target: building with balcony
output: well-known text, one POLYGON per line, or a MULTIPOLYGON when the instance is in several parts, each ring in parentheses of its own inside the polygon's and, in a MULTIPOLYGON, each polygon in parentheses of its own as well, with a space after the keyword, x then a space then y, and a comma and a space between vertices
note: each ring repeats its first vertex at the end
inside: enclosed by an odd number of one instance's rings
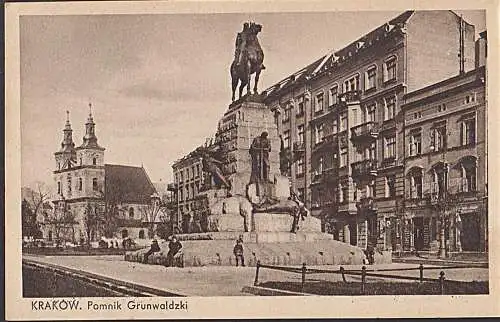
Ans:
POLYGON ((173 219, 174 231, 179 232, 189 232, 189 225, 192 219, 193 214, 193 210, 196 206, 196 198, 204 183, 205 176, 202 170, 202 158, 193 151, 184 157, 173 163, 174 182, 167 188, 174 193, 174 197, 172 199, 174 204, 173 219))
POLYGON ((483 66, 471 71, 404 95, 405 102, 402 106, 405 138, 404 159, 404 197, 405 201, 400 210, 404 219, 398 218, 394 227, 400 227, 401 232, 391 232, 391 241, 395 248, 406 250, 436 250, 439 246, 439 233, 443 224, 447 250, 452 251, 487 251, 487 179, 486 116, 487 100, 485 90, 485 67, 483 66), (442 221, 438 210, 437 203, 452 203, 449 208, 450 216, 442 221), (401 239, 395 238, 396 234, 404 237, 401 239))
MULTIPOLYGON (((407 11, 375 29, 339 50, 333 50, 312 63, 265 90, 266 104, 275 112, 278 131, 282 137, 284 148, 291 152, 294 161, 288 173, 293 187, 312 210, 312 214, 322 218, 325 230, 334 234, 335 238, 364 248, 370 243, 388 251, 396 246, 390 233, 391 218, 400 216, 397 211, 400 200, 405 198, 405 131, 402 108, 406 95, 451 77, 471 71, 475 68, 475 53, 485 52, 484 47, 477 46, 475 40, 475 28, 452 11, 407 11)), ((417 148, 418 135, 413 139, 417 148)))

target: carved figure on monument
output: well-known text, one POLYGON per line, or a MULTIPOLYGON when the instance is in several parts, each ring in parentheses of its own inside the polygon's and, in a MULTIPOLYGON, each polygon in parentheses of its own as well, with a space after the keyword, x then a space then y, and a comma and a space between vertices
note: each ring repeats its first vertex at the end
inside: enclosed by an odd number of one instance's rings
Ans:
POLYGON ((250 180, 250 183, 269 183, 269 170, 270 172, 269 154, 271 151, 271 146, 270 142, 268 138, 268 133, 264 131, 259 137, 254 138, 250 147, 250 152, 252 163, 252 168, 250 180))
POLYGON ((257 87, 261 71, 265 68, 263 64, 264 55, 258 40, 257 35, 262 29, 262 25, 251 22, 250 24, 245 23, 242 32, 238 33, 236 40, 235 56, 230 68, 230 71, 232 79, 232 101, 235 101, 235 94, 236 88, 240 83, 239 92, 239 98, 241 98, 243 89, 246 85, 247 89, 247 94, 251 94, 250 89, 251 74, 255 74, 254 86, 253 90, 254 94, 257 94, 257 87))
POLYGON ((231 184, 225 177, 221 167, 224 163, 216 158, 206 149, 203 149, 199 151, 202 158, 202 169, 209 174, 214 179, 215 185, 219 187, 222 186, 230 190, 231 184))

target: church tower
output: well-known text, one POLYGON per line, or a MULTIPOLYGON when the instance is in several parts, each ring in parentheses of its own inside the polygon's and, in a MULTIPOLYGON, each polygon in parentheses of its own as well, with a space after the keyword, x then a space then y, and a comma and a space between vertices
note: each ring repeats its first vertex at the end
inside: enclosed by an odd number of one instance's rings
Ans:
POLYGON ((66 123, 63 132, 63 139, 60 150, 55 153, 56 169, 54 172, 55 179, 57 183, 57 199, 62 199, 71 196, 72 190, 72 186, 71 182, 65 182, 64 177, 65 173, 71 172, 76 163, 76 151, 72 136, 72 130, 71 125, 69 119, 69 111, 66 111, 67 115, 66 123))
POLYGON ((82 145, 76 148, 77 167, 79 168, 78 175, 78 197, 83 198, 104 198, 104 153, 105 149, 98 144, 95 129, 95 125, 92 114, 92 105, 89 103, 89 114, 85 126, 85 133, 82 145))

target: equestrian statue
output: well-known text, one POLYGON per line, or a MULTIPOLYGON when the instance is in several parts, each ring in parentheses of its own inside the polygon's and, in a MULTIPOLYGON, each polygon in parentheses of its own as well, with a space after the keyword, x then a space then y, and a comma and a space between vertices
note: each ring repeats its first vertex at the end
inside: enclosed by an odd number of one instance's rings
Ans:
POLYGON ((232 101, 235 101, 235 92, 239 83, 239 100, 242 96, 243 87, 247 86, 246 94, 251 94, 250 89, 251 74, 255 74, 253 93, 257 95, 257 87, 261 71, 265 68, 263 64, 264 56, 263 52, 258 40, 257 35, 262 29, 262 25, 251 22, 252 23, 244 23, 243 30, 237 34, 234 59, 231 65, 230 70, 232 81, 232 101))

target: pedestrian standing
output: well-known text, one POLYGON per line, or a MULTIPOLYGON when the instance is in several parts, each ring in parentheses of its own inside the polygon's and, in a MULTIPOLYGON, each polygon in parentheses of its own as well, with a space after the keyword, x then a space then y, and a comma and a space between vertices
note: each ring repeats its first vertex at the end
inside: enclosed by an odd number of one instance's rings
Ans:
POLYGON ((236 245, 234 247, 233 252, 236 258, 236 266, 239 266, 239 262, 241 261, 241 266, 245 266, 244 259, 243 245, 241 244, 243 243, 241 239, 239 239, 236 241, 236 245))

